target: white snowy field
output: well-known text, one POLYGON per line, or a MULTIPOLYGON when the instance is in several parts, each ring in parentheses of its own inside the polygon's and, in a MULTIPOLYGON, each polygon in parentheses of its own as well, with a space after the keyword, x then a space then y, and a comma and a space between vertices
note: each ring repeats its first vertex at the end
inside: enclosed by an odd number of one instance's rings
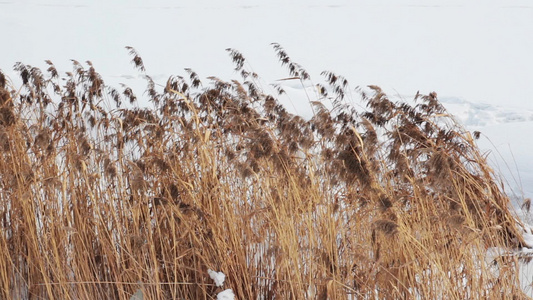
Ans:
POLYGON ((68 67, 68 59, 91 60, 105 76, 131 75, 132 71, 123 49, 125 45, 134 46, 145 58, 147 67, 152 74, 164 77, 188 67, 195 69, 200 75, 232 76, 230 63, 224 49, 230 47, 238 49, 247 56, 258 74, 271 81, 285 75, 278 66, 269 44, 276 41, 284 46, 292 57, 314 74, 326 69, 343 74, 355 84, 375 84, 400 94, 413 94, 418 90, 425 91, 436 90, 441 96, 456 96, 477 103, 533 108, 530 98, 533 93, 533 61, 532 57, 533 3, 523 0, 448 1, 440 0, 383 0, 365 1, 319 0, 269 1, 247 0, 216 1, 212 0, 188 1, 156 0, 150 1, 114 0, 110 1, 66 0, 45 1, 17 0, 2 0, 0 4, 0 17, 3 47, 0 62, 5 72, 16 60, 35 65, 43 65, 43 59, 50 59, 60 66, 68 67))
MULTIPOLYGON (((498 174, 501 174, 501 178, 507 189, 507 193, 514 199, 518 199, 520 203, 513 203, 518 206, 522 204, 521 199, 533 197, 533 141, 530 137, 533 132, 533 110, 525 102, 523 106, 512 107, 506 106, 504 101, 501 105, 493 105, 469 102, 458 98, 443 98, 441 100, 446 108, 468 129, 472 131, 480 131, 482 135, 478 142, 479 147, 488 154, 488 160, 498 174)), ((524 216, 528 222, 530 221, 528 216, 524 216)))
MULTIPOLYGON (((142 56, 149 74, 162 85, 171 74, 183 74, 183 68, 193 68, 201 77, 216 76, 223 79, 238 78, 225 49, 234 48, 243 53, 252 69, 268 83, 288 76, 279 64, 270 43, 277 42, 284 47, 293 60, 303 65, 316 81, 321 71, 330 70, 345 76, 353 86, 378 85, 391 95, 404 96, 407 100, 419 90, 423 93, 436 91, 445 104, 469 129, 481 131, 484 135, 480 142, 482 148, 490 151, 495 168, 499 169, 518 197, 533 197, 533 143, 529 137, 533 131, 533 3, 525 0, 448 1, 440 0, 389 0, 369 1, 315 0, 273 1, 241 0, 219 1, 212 0, 190 1, 157 0, 149 1, 115 0, 110 1, 70 0, 45 1, 41 0, 2 0, 0 4, 0 27, 2 31, 0 54, 0 68, 12 78, 17 78, 11 67, 18 61, 44 68, 46 59, 52 60, 61 71, 71 70, 70 59, 81 61, 90 60, 110 84, 126 83, 142 94, 144 83, 132 66, 124 46, 134 46, 142 56)), ((293 99, 292 108, 301 113, 310 112, 305 101, 293 99)))
MULTIPOLYGON (((449 0, 375 0, 371 1, 325 0, 262 1, 256 0, 210 0, 188 1, 156 0, 147 1, 129 0, 0 0, 0 69, 16 82, 17 76, 12 67, 18 61, 45 69, 45 60, 52 60, 61 71, 71 71, 70 58, 83 62, 89 59, 109 84, 126 83, 142 94, 140 75, 133 69, 124 46, 133 46, 142 55, 148 74, 163 85, 170 74, 184 74, 183 68, 193 68, 201 77, 216 76, 225 80, 239 77, 225 49, 234 48, 243 53, 252 69, 268 83, 287 77, 287 72, 280 65, 270 43, 276 42, 282 45, 293 60, 304 66, 315 80, 319 80, 321 71, 330 70, 345 76, 353 87, 371 84, 381 86, 387 93, 408 99, 418 91, 425 93, 436 91, 446 107, 469 129, 483 132, 479 144, 488 154, 493 167, 501 173, 509 193, 518 199, 533 196, 533 3, 528 0, 477 0, 469 1, 449 0)), ((310 112, 301 88, 286 81, 287 89, 296 96, 287 103, 290 109, 303 114, 310 112)))

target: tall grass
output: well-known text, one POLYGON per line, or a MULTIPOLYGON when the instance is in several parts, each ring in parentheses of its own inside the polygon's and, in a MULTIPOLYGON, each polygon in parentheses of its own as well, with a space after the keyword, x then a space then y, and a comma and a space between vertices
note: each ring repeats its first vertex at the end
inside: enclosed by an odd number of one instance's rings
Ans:
MULTIPOLYGON (((328 71, 323 73, 326 84, 315 86, 320 99, 312 102, 315 114, 309 121, 290 113, 277 101, 279 95, 267 95, 258 84, 258 75, 246 70, 244 57, 236 50, 228 49, 242 80, 226 82, 213 77, 206 84, 190 69, 186 78, 174 75, 161 89, 146 75, 148 107, 139 106, 131 88, 115 89, 106 85, 91 63, 73 62, 73 71, 63 81, 51 61, 46 71, 19 63, 15 66, 24 85, 16 90, 2 74, 0 80, 0 299, 128 299, 139 289, 146 299, 214 299, 219 290, 208 276, 208 268, 226 273, 224 288, 232 288, 237 299, 518 299, 524 297, 519 287, 516 260, 508 256, 487 256, 487 249, 510 249, 524 245, 517 222, 508 208, 509 200, 496 181, 473 136, 454 121, 440 104, 435 93, 416 96, 413 102, 393 102, 376 86, 355 89, 367 109, 354 109, 351 89, 344 78, 328 71), (332 101, 333 109, 328 109, 324 101, 332 101)), ((273 47, 292 77, 303 82, 311 80, 309 74, 291 59, 278 44, 273 47)), ((128 48, 139 71, 145 73, 142 59, 133 48, 128 48)))

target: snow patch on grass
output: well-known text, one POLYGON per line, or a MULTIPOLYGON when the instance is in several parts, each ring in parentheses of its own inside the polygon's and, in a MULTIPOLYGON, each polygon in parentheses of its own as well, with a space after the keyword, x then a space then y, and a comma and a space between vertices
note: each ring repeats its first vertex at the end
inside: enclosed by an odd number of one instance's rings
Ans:
POLYGON ((210 278, 214 280, 215 284, 217 287, 221 287, 223 284, 225 280, 225 274, 221 272, 217 272, 210 269, 208 271, 210 278))

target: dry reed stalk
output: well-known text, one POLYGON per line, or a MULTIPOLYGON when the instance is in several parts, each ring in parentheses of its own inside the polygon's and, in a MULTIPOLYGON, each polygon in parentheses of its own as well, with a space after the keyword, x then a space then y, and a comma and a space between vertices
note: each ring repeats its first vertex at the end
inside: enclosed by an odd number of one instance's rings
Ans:
MULTIPOLYGON (((508 208, 509 199, 494 180, 494 175, 469 134, 448 116, 434 93, 417 96, 415 105, 391 101, 378 86, 359 92, 368 110, 356 110, 345 101, 352 93, 346 78, 324 71, 325 83, 316 86, 322 100, 313 102, 315 116, 310 120, 289 114, 273 95, 266 95, 257 83, 257 75, 245 69, 245 59, 237 50, 227 49, 244 81, 225 82, 213 77, 205 86, 195 72, 187 69, 188 78, 170 77, 163 91, 146 75, 150 107, 122 106, 123 98, 134 104, 138 100, 131 88, 123 86, 123 92, 107 86, 89 61, 87 69, 78 61, 64 83, 59 83, 57 69, 47 60, 48 76, 35 67, 16 64, 24 85, 20 93, 11 92, 3 74, 0 78, 0 298, 55 299, 128 299, 140 289, 146 299, 211 299, 219 292, 207 275, 207 269, 222 271, 228 276, 224 288, 232 288, 238 299, 477 299, 522 297, 516 273, 516 262, 501 255, 490 264, 484 263, 488 247, 517 248, 524 245, 517 222, 508 208), (321 102, 329 98, 335 106, 331 111, 321 102)), ((273 48, 291 75, 303 81, 310 80, 309 74, 276 43, 273 48)), ((145 73, 143 59, 129 46, 135 67, 145 73)))

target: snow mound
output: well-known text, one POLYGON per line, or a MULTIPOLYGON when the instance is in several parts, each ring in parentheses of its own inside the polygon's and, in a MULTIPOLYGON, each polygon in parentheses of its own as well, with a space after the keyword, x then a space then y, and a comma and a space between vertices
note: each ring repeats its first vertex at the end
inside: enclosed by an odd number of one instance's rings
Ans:
POLYGON ((223 284, 225 280, 225 274, 221 272, 217 272, 210 269, 208 269, 208 273, 211 279, 213 279, 217 287, 221 287, 223 284))

